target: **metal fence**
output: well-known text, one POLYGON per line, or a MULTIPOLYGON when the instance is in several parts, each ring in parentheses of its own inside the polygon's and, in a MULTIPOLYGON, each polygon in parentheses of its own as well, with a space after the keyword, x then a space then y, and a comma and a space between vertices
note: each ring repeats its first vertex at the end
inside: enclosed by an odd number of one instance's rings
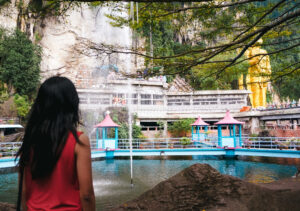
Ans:
POLYGON ((291 149, 300 150, 300 137, 292 137, 294 138, 288 137, 242 137, 242 147, 244 148, 267 149, 291 149))
POLYGON ((22 143, 23 142, 0 142, 0 157, 8 157, 13 156, 11 157, 15 156, 20 147, 22 143))
MULTIPOLYGON (((213 148, 217 147, 217 138, 212 139, 205 141, 192 141, 191 138, 155 138, 151 139, 133 139, 132 141, 132 145, 133 149, 174 149, 193 148, 213 148)), ((129 149, 129 140, 126 140, 122 139, 124 140, 119 140, 118 147, 118 148, 123 149, 129 149)))
MULTIPOLYGON (((218 148, 218 137, 208 137, 207 139, 200 141, 192 141, 190 137, 188 142, 182 138, 163 138, 141 139, 132 139, 132 145, 133 149, 164 149, 195 148, 218 148)), ((242 137, 241 146, 239 143, 239 137, 236 137, 237 146, 242 148, 255 149, 291 149, 300 150, 300 137, 292 137, 294 138, 288 137, 242 137)), ((118 149, 129 149, 130 145, 128 139, 120 139, 118 142, 118 149)), ((91 140, 91 148, 96 150, 96 140, 91 140)))
MULTIPOLYGON (((189 138, 163 138, 141 139, 132 139, 132 149, 173 149, 196 148, 207 149, 220 147, 218 145, 218 137, 208 137, 207 139, 200 141, 194 141, 189 138)), ((236 146, 247 149, 267 149, 274 150, 278 149, 283 150, 300 150, 300 137, 242 137, 241 147, 240 147, 238 142, 236 146)), ((23 142, 0 142, 0 157, 11 157, 15 156, 22 143, 23 142)), ((130 149, 129 139, 118 139, 118 149, 130 149)), ((96 139, 91 139, 91 149, 96 151, 97 147, 96 139)), ((236 141, 239 142, 238 136, 236 141)))
POLYGON ((19 118, 15 117, 1 117, 0 120, 0 124, 19 124, 20 122, 19 118))

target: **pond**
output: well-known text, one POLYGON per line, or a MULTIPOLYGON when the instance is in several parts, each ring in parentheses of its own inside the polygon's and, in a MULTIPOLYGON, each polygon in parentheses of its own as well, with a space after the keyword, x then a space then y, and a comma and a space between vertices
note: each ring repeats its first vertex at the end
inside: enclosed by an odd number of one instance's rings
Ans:
MULTIPOLYGON (((220 157, 214 156, 188 156, 186 157, 179 157, 157 158, 148 157, 134 160, 133 163, 134 184, 133 189, 130 184, 130 162, 126 159, 118 159, 95 161, 93 163, 93 176, 97 210, 104 210, 115 206, 135 198, 147 190, 150 189, 160 182, 174 175, 193 164, 198 163, 207 163, 223 174, 232 175, 250 182, 257 183, 266 183, 285 178, 295 175, 297 169, 296 166, 300 164, 300 159, 276 158, 250 157, 241 157, 235 160, 229 159, 225 160, 220 157)), ((17 173, 0 175, 0 201, 3 202, 15 203, 17 194, 17 173)))

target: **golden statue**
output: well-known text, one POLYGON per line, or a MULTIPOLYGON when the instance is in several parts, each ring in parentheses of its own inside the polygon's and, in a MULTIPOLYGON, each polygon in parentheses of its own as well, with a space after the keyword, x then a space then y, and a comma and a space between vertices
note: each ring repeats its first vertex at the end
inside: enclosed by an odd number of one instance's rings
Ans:
MULTIPOLYGON (((266 107, 266 98, 267 90, 271 72, 271 68, 269 56, 267 55, 267 51, 263 49, 262 50, 260 46, 264 40, 260 39, 252 46, 246 50, 245 55, 249 62, 250 66, 248 69, 248 73, 246 77, 246 89, 252 92, 249 96, 251 104, 253 108, 260 107, 266 107)), ((239 89, 244 89, 244 77, 242 74, 239 80, 239 89)))

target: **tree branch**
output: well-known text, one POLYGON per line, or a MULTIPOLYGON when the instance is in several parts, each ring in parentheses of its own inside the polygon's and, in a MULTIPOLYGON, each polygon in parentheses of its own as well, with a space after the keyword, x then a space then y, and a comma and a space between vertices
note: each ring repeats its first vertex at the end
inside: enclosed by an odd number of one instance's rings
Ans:
MULTIPOLYGON (((213 5, 205 5, 189 7, 180 8, 176 10, 160 15, 154 16, 154 18, 158 18, 167 16, 182 12, 189 11, 189 10, 202 9, 214 8, 214 9, 231 7, 233 6, 245 4, 255 2, 262 2, 267 0, 239 0, 241 1, 231 2, 227 2, 219 4, 213 5)), ((209 2, 208 0, 207 2, 209 2)))
MULTIPOLYGON (((279 79, 282 79, 284 77, 296 72, 296 71, 300 70, 300 65, 297 66, 297 67, 290 71, 285 73, 285 74, 280 75, 275 78, 276 79, 271 79, 270 82, 273 82, 271 81, 275 82, 279 79)), ((286 69, 287 69, 295 65, 295 64, 299 64, 300 62, 298 62, 294 64, 289 66, 288 68, 283 68, 286 69)))
POLYGON ((268 11, 262 16, 251 26, 246 30, 241 33, 237 36, 236 37, 233 41, 237 40, 238 38, 249 31, 259 23, 268 15, 271 13, 278 7, 283 3, 287 1, 286 0, 282 0, 275 5, 268 11))
MULTIPOLYGON (((238 55, 233 59, 231 63, 227 65, 223 68, 222 67, 221 72, 230 66, 238 60, 245 52, 249 47, 253 45, 266 33, 271 29, 276 26, 277 26, 286 21, 300 15, 300 9, 297 10, 281 18, 277 19, 264 27, 256 31, 241 39, 242 40, 246 41, 248 36, 248 38, 249 38, 253 36, 257 33, 258 33, 258 35, 246 45, 238 55)), ((189 67, 190 68, 196 65, 201 64, 201 62, 205 61, 208 59, 204 59, 194 65, 189 67)), ((225 50, 229 47, 225 47, 223 49, 225 50)), ((208 58, 212 58, 215 56, 211 56, 208 58)), ((219 51, 218 55, 220 53, 219 51)), ((240 40, 239 42, 241 42, 240 40)), ((233 43, 235 43, 234 41, 233 43)))
MULTIPOLYGON (((68 1, 85 2, 141 2, 145 3, 154 2, 161 2, 159 3, 168 2, 174 2, 174 0, 70 0, 68 1)), ((176 0, 176 2, 210 2, 213 0, 176 0)), ((262 1, 264 0, 259 0, 262 1)), ((65 0, 67 1, 69 0, 65 0)))
MULTIPOLYGON (((232 66, 238 65, 239 64, 245 61, 253 58, 259 56, 264 56, 278 54, 278 53, 293 49, 294 48, 300 46, 300 43, 297 43, 297 44, 290 46, 286 48, 280 49, 276 51, 268 52, 270 53, 261 54, 257 54, 251 57, 244 59, 241 60, 231 65, 232 66)), ((231 62, 231 60, 227 60, 226 62, 231 62)), ((211 63, 215 62, 213 61, 211 62, 209 63, 211 63)))

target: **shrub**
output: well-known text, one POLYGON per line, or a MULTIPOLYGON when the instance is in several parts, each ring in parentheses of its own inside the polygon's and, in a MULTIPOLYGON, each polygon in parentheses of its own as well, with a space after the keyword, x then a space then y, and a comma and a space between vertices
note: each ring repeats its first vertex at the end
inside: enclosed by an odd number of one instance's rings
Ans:
POLYGON ((182 119, 177 121, 172 124, 174 125, 169 126, 169 130, 174 136, 178 137, 183 134, 185 136, 187 136, 187 134, 191 129, 191 125, 194 121, 194 119, 188 118, 186 119, 182 119))
POLYGON ((182 137, 180 140, 180 143, 183 145, 190 145, 191 144, 191 140, 190 139, 186 137, 182 137))
POLYGON ((14 97, 14 102, 16 106, 18 116, 22 118, 22 119, 26 119, 25 118, 27 115, 30 109, 31 105, 31 103, 29 101, 27 96, 21 96, 17 94, 14 97))
POLYGON ((4 83, 4 81, 7 85, 9 92, 13 90, 20 95, 26 95, 30 97, 36 90, 40 80, 40 74, 41 50, 38 46, 33 44, 26 36, 25 34, 17 30, 10 34, 2 29, 0 31, 0 82, 4 83))

